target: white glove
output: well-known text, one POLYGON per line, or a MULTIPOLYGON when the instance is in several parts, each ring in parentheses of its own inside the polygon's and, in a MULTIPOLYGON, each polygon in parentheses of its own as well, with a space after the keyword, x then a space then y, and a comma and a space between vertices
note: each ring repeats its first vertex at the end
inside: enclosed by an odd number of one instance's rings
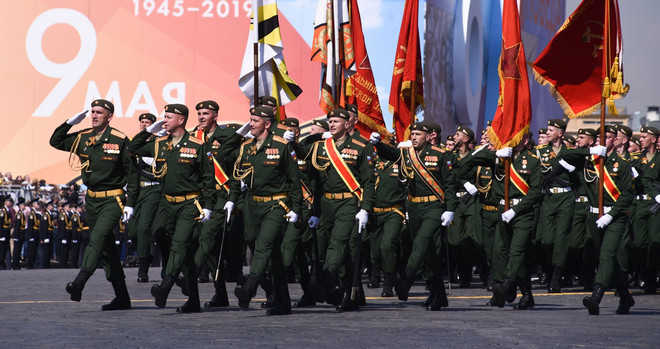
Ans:
POLYGON ((362 209, 356 214, 355 218, 358 222, 359 226, 360 224, 361 229, 364 229, 366 226, 368 219, 368 213, 366 210, 362 209))
POLYGON ((78 240, 72 240, 72 243, 77 244, 78 242, 78 240))
POLYGON ((16 238, 12 239, 16 242, 17 242, 21 239, 16 238))
POLYGON ((596 224, 598 228, 604 228, 612 222, 613 218, 613 217, 608 214, 605 214, 596 221, 596 224))
POLYGON ((29 241, 29 242, 33 242, 36 240, 34 238, 30 238, 29 241))
POLYGON ((655 201, 660 204, 660 194, 658 194, 657 196, 656 194, 655 201))
POLYGON ((162 127, 162 126, 165 120, 164 119, 160 119, 162 120, 159 120, 154 123, 146 128, 146 131, 153 134, 153 133, 157 133, 164 129, 162 127))
POLYGON ((397 146, 397 148, 407 148, 412 146, 412 141, 410 140, 402 142, 400 142, 397 146))
POLYGON ((119 240, 115 240, 115 244, 118 246, 119 246, 121 242, 119 240))
POLYGON ((454 212, 450 211, 446 211, 442 214, 441 219, 441 224, 446 227, 450 225, 454 218, 454 212))
POLYGON ((244 137, 248 134, 251 129, 249 122, 239 128, 236 132, 238 134, 244 137))
POLYGON ((476 187, 472 183, 468 182, 465 182, 463 186, 470 194, 471 195, 475 195, 478 191, 476 187))
POLYGON ((572 173, 574 170, 575 172, 575 166, 571 165, 564 160, 565 159, 560 159, 559 162, 560 165, 564 168, 570 173, 572 173))
POLYGON ((332 134, 328 131, 327 131, 323 133, 322 136, 322 137, 324 140, 332 137, 332 134))
POLYGON ((607 149, 605 146, 597 145, 590 148, 589 151, 591 155, 605 156, 607 153, 607 149))
POLYGON ((165 136, 166 134, 167 136, 167 130, 164 130, 164 129, 156 133, 156 136, 161 137, 165 136))
POLYGON ((225 212, 226 210, 226 221, 229 222, 231 215, 231 213, 234 207, 234 202, 230 201, 227 201, 223 209, 225 212))
POLYGON ((295 137, 295 135, 293 131, 290 131, 288 130, 284 132, 283 137, 286 140, 290 142, 294 141, 295 137))
POLYGON ((66 123, 70 125, 75 125, 80 123, 86 116, 89 110, 86 110, 74 116, 67 120, 66 123))
POLYGON ((496 151, 496 156, 500 158, 504 158, 511 157, 512 155, 512 148, 510 147, 505 147, 496 151))
POLYGON ((241 192, 243 192, 247 190, 248 188, 246 184, 243 180, 240 181, 241 184, 240 188, 241 192))
POLYGON ((318 226, 320 222, 320 218, 315 216, 311 216, 309 220, 308 221, 309 228, 314 229, 318 226))
POLYGON ((50 243, 50 239, 44 239, 44 243, 50 243))
POLYGON ((133 207, 127 206, 124 207, 122 218, 122 222, 126 223, 129 219, 130 220, 133 215, 134 211, 133 207))
POLYGON ((6 238, 2 237, 1 239, 0 237, 0 242, 2 242, 6 241, 6 238))
POLYGON ((206 221, 210 220, 212 211, 208 209, 203 209, 202 212, 199 217, 200 218, 200 222, 203 223, 208 222, 206 221))
POLYGON ((293 223, 297 222, 298 218, 298 216, 295 212, 291 211, 284 216, 287 218, 287 222, 292 223, 293 223))
POLYGON ((379 143, 381 139, 381 135, 377 132, 372 132, 372 133, 369 140, 370 142, 371 143, 375 145, 375 144, 379 143))
POLYGON ((506 211, 501 215, 502 220, 506 223, 508 223, 516 216, 516 212, 512 209, 510 209, 506 211))
POLYGON ((633 179, 636 179, 639 175, 638 171, 633 167, 631 167, 631 170, 633 179))
POLYGON ((65 245, 67 244, 67 240, 66 239, 62 239, 64 240, 61 240, 61 243, 65 245))

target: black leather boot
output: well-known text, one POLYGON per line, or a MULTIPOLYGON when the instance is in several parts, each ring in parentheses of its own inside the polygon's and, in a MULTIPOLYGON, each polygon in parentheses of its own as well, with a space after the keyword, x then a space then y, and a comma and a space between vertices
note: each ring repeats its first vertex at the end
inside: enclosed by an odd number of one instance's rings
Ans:
POLYGON ((535 306, 535 303, 533 298, 531 284, 531 280, 519 284, 522 296, 518 304, 514 306, 514 310, 526 310, 535 306))
POLYGON ((102 311, 119 310, 131 309, 131 303, 126 284, 124 279, 116 281, 112 281, 112 285, 115 294, 115 298, 108 304, 102 306, 102 311))
POLYGON ((493 296, 495 299, 495 303, 494 305, 500 308, 504 307, 506 301, 513 302, 516 298, 511 299, 511 289, 515 290, 515 284, 508 279, 505 279, 503 283, 498 283, 494 284, 493 289, 493 296))
POLYGON ((429 296, 421 303, 421 305, 424 309, 425 308, 431 305, 433 302, 436 295, 435 293, 434 284, 430 283, 428 283, 429 296))
POLYGON ((496 299, 495 295, 493 295, 490 300, 486 303, 486 306, 496 306, 496 299))
POLYGON ((629 314, 630 308, 634 306, 635 302, 632 296, 629 291, 626 283, 622 286, 617 289, 620 298, 619 301, 619 305, 616 311, 616 314, 629 314))
POLYGON ((555 266, 553 270, 552 276, 548 289, 548 293, 561 293, 562 273, 562 269, 556 266, 555 266))
POLYGON ((299 301, 294 303, 292 307, 304 307, 315 306, 316 304, 315 298, 311 289, 311 284, 308 277, 307 279, 301 278, 301 282, 300 282, 303 293, 299 301))
POLYGON ((345 289, 344 296, 340 304, 336 308, 336 310, 341 312, 348 311, 354 311, 359 310, 358 295, 356 294, 355 300, 351 300, 351 297, 352 287, 346 287, 345 289))
MULTIPOLYGON (((337 276, 327 272, 327 276, 323 280, 322 288, 325 300, 326 303, 337 306, 337 305, 341 304, 343 298, 344 290, 343 286, 339 284, 339 280, 337 276)), ((324 273, 326 272, 324 269, 324 273)))
POLYGON ((149 258, 139 258, 137 283, 145 283, 149 282, 148 273, 148 271, 150 263, 148 259, 149 258))
POLYGON ((275 287, 274 292, 274 302, 273 306, 268 309, 266 313, 268 315, 287 315, 291 314, 291 302, 289 293, 288 289, 288 285, 284 279, 283 282, 275 287))
POLYGON ((645 272, 644 279, 644 283, 643 287, 645 295, 646 294, 656 294, 657 292, 657 270, 654 268, 648 268, 650 269, 645 272))
POLYGON ((583 304, 588 310, 589 314, 594 315, 599 315, 599 304, 601 301, 605 291, 605 287, 600 284, 595 284, 594 289, 591 296, 585 297, 583 299, 583 304))
POLYGON ((448 307, 448 301, 446 292, 444 287, 444 283, 440 280, 441 281, 434 281, 431 287, 432 292, 435 294, 432 301, 425 309, 431 311, 436 311, 441 310, 442 307, 448 307))
POLYGON ((509 280, 509 285, 507 285, 506 302, 510 303, 514 302, 517 296, 517 283, 510 281, 509 280))
POLYGON ((80 302, 82 294, 82 291, 87 281, 91 276, 93 274, 85 270, 81 269, 76 277, 73 282, 68 283, 65 289, 70 295, 70 299, 73 301, 80 302))
POLYGON ((229 306, 228 297, 227 293, 226 286, 224 279, 220 278, 221 279, 214 282, 215 293, 211 300, 205 303, 204 306, 205 308, 220 307, 224 307, 229 306))
POLYGON ((197 279, 191 276, 188 282, 188 289, 190 294, 188 300, 181 306, 175 310, 179 313, 190 313, 201 312, 200 301, 198 289, 198 284, 197 279))
POLYGON ((378 265, 374 264, 371 269, 370 273, 369 282, 367 285, 367 288, 379 288, 380 286, 380 275, 381 269, 378 265))
POLYGON ((381 297, 393 297, 393 290, 394 274, 386 273, 384 273, 383 280, 383 287, 381 295, 381 297))
POLYGON ((489 267, 488 278, 486 283, 487 289, 488 292, 492 292, 494 282, 492 268, 489 267))
POLYGON ((260 280, 256 277, 250 274, 244 284, 235 288, 234 293, 238 299, 239 307, 244 309, 249 307, 249 303, 256 293, 260 280))
POLYGON ((265 291, 266 295, 266 301, 261 303, 261 308, 270 308, 274 306, 275 302, 275 292, 272 281, 268 278, 264 276, 261 280, 260 284, 263 290, 265 291))
POLYGON ((184 296, 190 296, 189 283, 183 276, 178 276, 175 280, 175 284, 182 289, 181 290, 181 291, 184 296))
POLYGON ((407 301, 409 293, 410 288, 414 282, 416 274, 412 269, 407 268, 404 273, 400 278, 396 278, 394 282, 394 287, 397 294, 398 299, 403 301, 407 301))
POLYGON ((155 300, 156 307, 163 308, 166 306, 167 299, 170 292, 175 282, 174 277, 170 276, 171 275, 166 275, 164 279, 162 280, 161 284, 154 284, 151 289, 151 293, 155 300))

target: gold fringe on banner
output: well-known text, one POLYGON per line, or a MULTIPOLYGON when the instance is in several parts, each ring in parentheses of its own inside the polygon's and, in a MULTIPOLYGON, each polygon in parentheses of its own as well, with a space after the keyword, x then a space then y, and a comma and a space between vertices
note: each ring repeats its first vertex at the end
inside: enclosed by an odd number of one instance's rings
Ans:
POLYGON ((576 113, 572 110, 570 106, 565 100, 558 92, 554 84, 546 79, 536 71, 537 70, 532 69, 536 82, 543 86, 548 86, 550 94, 555 98, 562 109, 568 118, 572 119, 592 114, 600 108, 600 101, 592 106, 578 113, 576 113))

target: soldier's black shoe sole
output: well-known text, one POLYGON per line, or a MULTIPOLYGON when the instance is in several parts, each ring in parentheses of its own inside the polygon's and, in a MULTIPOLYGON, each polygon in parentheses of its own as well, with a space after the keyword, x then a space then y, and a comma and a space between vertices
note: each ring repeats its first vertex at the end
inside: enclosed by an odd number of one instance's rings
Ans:
POLYGON ((277 315, 290 315, 292 311, 291 312, 291 307, 289 302, 287 302, 287 305, 279 306, 275 306, 271 308, 266 311, 266 315, 272 316, 277 315))
POLYGON ((167 298, 168 295, 163 292, 158 284, 156 284, 152 286, 151 291, 152 296, 155 298, 155 303, 158 308, 163 308, 166 306, 167 298))
POLYGON ((70 296, 70 299, 73 301, 80 302, 82 295, 82 290, 81 290, 71 282, 69 282, 66 286, 65 288, 68 294, 69 292, 70 296))
POLYGON ((631 295, 630 294, 627 298, 623 299, 620 300, 619 305, 615 313, 621 315, 625 315, 629 314, 630 308, 635 305, 635 301, 631 295))
POLYGON ((591 298, 593 297, 587 297, 583 298, 583 304, 587 309, 590 315, 599 315, 599 305, 596 301, 591 298))
POLYGON ((494 305, 500 308, 503 308, 505 304, 505 300, 506 296, 505 291, 503 285, 498 283, 493 286, 493 295, 495 299, 494 305))
POLYGON ((224 307, 230 306, 227 298, 225 297, 226 298, 216 299, 221 297, 214 296, 211 300, 205 303, 204 306, 205 308, 224 307))
POLYGON ((397 294, 398 299, 402 301, 406 301, 408 300, 409 292, 408 286, 405 281, 397 278, 394 282, 394 287, 397 294))
POLYGON ((131 309, 131 306, 130 299, 126 300, 121 300, 113 299, 110 303, 102 306, 102 311, 123 310, 131 309))
POLYGON ((294 303, 293 307, 305 307, 314 306, 316 305, 316 301, 312 297, 305 294, 303 294, 303 295, 299 301, 295 303, 294 303))
POLYGON ((199 302, 193 302, 192 304, 188 302, 187 302, 182 305, 182 306, 177 308, 176 311, 179 313, 194 313, 201 312, 201 310, 199 302))
POLYGON ((234 293, 238 300, 239 307, 243 309, 244 309, 248 308, 252 297, 251 296, 244 288, 243 286, 240 286, 235 288, 234 293))
POLYGON ((137 279, 137 283, 147 283, 149 282, 149 278, 147 277, 138 277, 137 279))

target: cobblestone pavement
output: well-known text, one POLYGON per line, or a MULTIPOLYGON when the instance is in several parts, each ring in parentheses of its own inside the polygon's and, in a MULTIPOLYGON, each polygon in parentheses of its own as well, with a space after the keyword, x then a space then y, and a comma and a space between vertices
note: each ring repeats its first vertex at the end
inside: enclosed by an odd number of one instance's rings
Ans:
MULTIPOLYGON (((471 289, 453 289, 449 299, 450 307, 437 312, 425 311, 420 305, 427 295, 421 282, 414 286, 408 303, 392 298, 380 298, 380 289, 366 289, 368 305, 357 312, 339 313, 332 307, 324 304, 311 308, 293 309, 293 315, 270 317, 258 306, 265 296, 260 289, 248 310, 240 310, 233 295, 234 283, 228 283, 231 307, 208 310, 195 314, 179 314, 174 310, 186 300, 175 285, 165 309, 157 309, 149 292, 152 284, 161 280, 145 284, 136 283, 137 268, 126 268, 127 282, 134 308, 123 311, 101 312, 101 306, 113 298, 112 286, 104 279, 102 270, 98 270, 86 285, 81 303, 71 302, 63 287, 76 276, 78 270, 68 269, 0 271, 0 347, 85 347, 157 348, 180 347, 399 347, 468 347, 483 348, 487 346, 531 348, 539 347, 660 348, 660 295, 648 296, 634 289, 635 303, 630 315, 614 315, 619 300, 608 291, 601 304, 601 316, 589 316, 580 299, 587 294, 574 287, 561 294, 549 294, 536 284, 534 292, 537 307, 527 311, 514 311, 511 304, 502 309, 483 306, 491 296, 480 284, 474 283, 471 289)), ((212 283, 199 284, 202 303, 213 295, 212 283)), ((301 295, 300 286, 290 283, 291 297, 295 302, 301 295)), ((158 272, 152 269, 151 277, 158 272)))

